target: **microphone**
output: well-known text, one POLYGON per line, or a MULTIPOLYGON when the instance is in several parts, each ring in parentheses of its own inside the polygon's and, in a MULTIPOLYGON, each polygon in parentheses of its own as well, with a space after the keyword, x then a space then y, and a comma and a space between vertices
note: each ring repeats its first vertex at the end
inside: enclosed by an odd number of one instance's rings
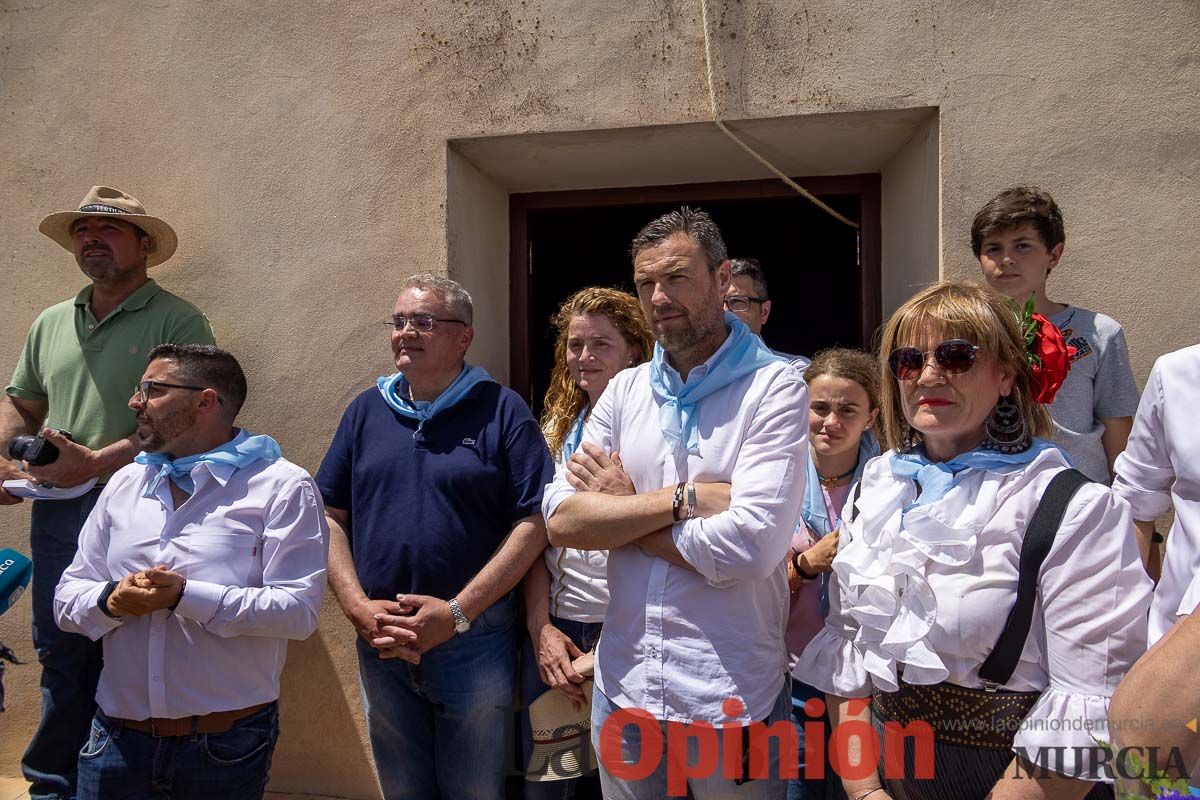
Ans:
POLYGON ((5 548, 0 550, 0 614, 4 613, 16 603, 28 585, 32 576, 33 566, 29 558, 12 549, 5 548))

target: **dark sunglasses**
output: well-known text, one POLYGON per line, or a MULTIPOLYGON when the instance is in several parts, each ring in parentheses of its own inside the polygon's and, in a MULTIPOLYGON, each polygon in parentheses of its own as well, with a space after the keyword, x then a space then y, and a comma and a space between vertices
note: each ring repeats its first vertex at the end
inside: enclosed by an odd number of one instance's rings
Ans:
POLYGON ((919 378, 926 364, 926 359, 931 355, 939 370, 945 375, 955 375, 968 372, 974 364, 979 347, 963 339, 953 339, 941 343, 931 351, 922 351, 914 347, 903 347, 895 349, 888 357, 888 365, 894 376, 900 381, 914 381, 919 378))

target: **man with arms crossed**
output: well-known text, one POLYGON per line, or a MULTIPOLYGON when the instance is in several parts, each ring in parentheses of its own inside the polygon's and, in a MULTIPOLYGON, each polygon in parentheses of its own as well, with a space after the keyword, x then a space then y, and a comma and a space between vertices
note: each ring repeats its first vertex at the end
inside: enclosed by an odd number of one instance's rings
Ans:
MULTIPOLYGON (((610 383, 585 428, 583 448, 547 488, 543 506, 553 544, 584 549, 609 549, 610 602, 597 656, 597 689, 593 701, 592 736, 601 754, 601 777, 605 798, 662 798, 668 791, 667 757, 662 752, 643 752, 638 727, 619 729, 623 761, 650 760, 659 768, 645 780, 629 781, 614 775, 601 744, 607 719, 619 709, 645 709, 665 731, 667 722, 704 722, 717 726, 788 720, 790 701, 784 633, 788 609, 785 558, 804 495, 807 450, 807 391, 800 372, 772 353, 741 321, 721 308, 730 280, 730 265, 720 231, 707 214, 685 208, 650 222, 633 241, 634 284, 658 342, 652 362, 619 373, 610 383)), ((723 753, 727 741, 743 745, 744 737, 721 733, 718 757, 696 765, 701 774, 687 782, 693 797, 783 798, 786 789, 777 756, 771 759, 769 777, 744 782, 726 774, 727 762, 742 770, 745 752, 723 753)))
POLYGON ((288 639, 305 639, 315 631, 325 587, 327 531, 315 482, 304 470, 283 459, 274 439, 233 427, 246 395, 246 379, 235 357, 212 346, 161 345, 151 350, 149 364, 128 405, 137 414, 137 435, 144 452, 113 476, 84 526, 77 554, 54 595, 57 619, 62 628, 104 642, 104 660, 91 735, 78 756, 79 800, 159 796, 219 800, 254 800, 262 797, 278 732, 277 702, 288 639))

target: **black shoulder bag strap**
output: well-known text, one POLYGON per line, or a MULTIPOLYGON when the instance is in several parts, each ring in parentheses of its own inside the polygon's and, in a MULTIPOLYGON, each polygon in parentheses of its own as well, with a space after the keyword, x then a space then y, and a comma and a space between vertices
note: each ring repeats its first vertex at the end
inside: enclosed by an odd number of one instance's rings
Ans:
POLYGON ((856 518, 858 514, 857 501, 860 495, 862 482, 861 479, 855 484, 851 497, 851 504, 849 522, 853 522, 856 518))
POLYGON ((1052 479, 1036 509, 1025 532, 1020 556, 1017 598, 995 647, 980 669, 979 675, 987 691, 995 691, 1006 684, 1013 674, 1025 645, 1031 625, 1041 568, 1050 550, 1069 503, 1079 488, 1090 480, 1078 470, 1069 469, 1061 472, 1052 479))

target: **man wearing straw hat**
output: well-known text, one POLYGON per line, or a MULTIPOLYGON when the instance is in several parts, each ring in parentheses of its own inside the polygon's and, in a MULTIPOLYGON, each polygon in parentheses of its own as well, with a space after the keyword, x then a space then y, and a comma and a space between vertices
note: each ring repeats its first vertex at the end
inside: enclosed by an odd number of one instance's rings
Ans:
MULTIPOLYGON (((44 310, 31 327, 15 371, 0 401, 0 457, 9 454, 8 444, 15 436, 41 433, 60 453, 52 463, 22 469, 20 463, 0 458, 0 480, 28 479, 62 488, 96 484, 73 499, 34 500, 31 523, 31 549, 35 567, 32 590, 34 642, 42 668, 42 706, 40 722, 21 763, 33 799, 73 797, 77 755, 90 730, 101 663, 101 646, 80 635, 61 632, 55 623, 52 604, 55 587, 76 553, 78 536, 107 479, 137 454, 135 416, 126 404, 142 373, 148 352, 159 343, 214 344, 213 332, 205 316, 189 303, 159 287, 146 271, 172 257, 178 237, 168 223, 147 213, 138 199, 110 187, 94 186, 75 210, 55 213, 43 219, 38 229, 71 253, 90 282, 75 297, 44 310)), ((22 501, 0 488, 0 506, 22 501)))

